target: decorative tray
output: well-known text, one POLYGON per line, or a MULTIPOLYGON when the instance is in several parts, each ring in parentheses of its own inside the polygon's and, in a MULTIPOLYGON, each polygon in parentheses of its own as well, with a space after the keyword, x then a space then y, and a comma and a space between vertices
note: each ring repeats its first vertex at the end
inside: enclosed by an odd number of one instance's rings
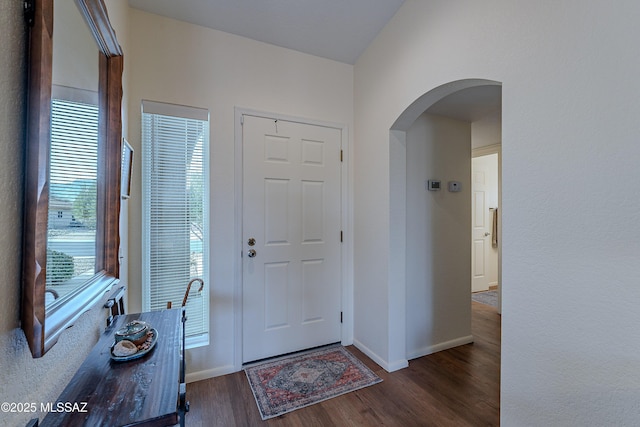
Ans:
POLYGON ((113 349, 117 342, 114 342, 110 347, 110 353, 111 359, 118 362, 122 362, 137 359, 145 355, 151 351, 155 347, 158 337, 158 333, 155 328, 151 328, 149 332, 150 340, 148 347, 144 348, 144 342, 142 345, 138 346, 139 350, 135 353, 130 355, 124 356, 117 356, 113 354, 113 349))

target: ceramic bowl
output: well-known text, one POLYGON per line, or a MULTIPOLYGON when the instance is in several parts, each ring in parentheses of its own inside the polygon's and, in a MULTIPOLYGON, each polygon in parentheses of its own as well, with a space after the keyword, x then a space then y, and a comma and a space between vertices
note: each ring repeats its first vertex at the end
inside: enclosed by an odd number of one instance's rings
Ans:
POLYGON ((128 323, 124 326, 116 331, 115 336, 115 341, 118 342, 122 340, 128 340, 132 342, 137 345, 141 344, 145 341, 147 337, 147 333, 150 329, 149 325, 145 322, 141 321, 133 321, 128 323))

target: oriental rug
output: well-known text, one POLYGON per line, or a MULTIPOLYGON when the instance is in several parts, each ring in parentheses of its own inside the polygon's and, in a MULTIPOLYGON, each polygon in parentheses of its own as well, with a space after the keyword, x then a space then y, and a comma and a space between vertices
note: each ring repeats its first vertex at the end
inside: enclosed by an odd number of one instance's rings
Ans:
POLYGON ((262 418, 264 420, 271 418, 356 390, 381 382, 382 380, 346 349, 340 345, 331 346, 286 356, 257 363, 244 368, 262 418))

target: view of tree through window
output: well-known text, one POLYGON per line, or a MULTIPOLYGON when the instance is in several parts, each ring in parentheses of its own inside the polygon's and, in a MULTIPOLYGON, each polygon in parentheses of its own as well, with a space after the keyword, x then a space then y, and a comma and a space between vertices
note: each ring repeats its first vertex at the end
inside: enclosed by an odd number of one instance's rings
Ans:
POLYGON ((94 105, 57 99, 53 99, 51 109, 51 141, 49 186, 49 206, 47 242, 46 287, 45 301, 48 305, 70 293, 79 285, 95 274, 96 209, 97 187, 98 106, 94 105))
POLYGON ((208 268, 209 239, 208 234, 208 137, 209 133, 208 112, 186 107, 144 101, 142 122, 143 192, 143 310, 162 310, 170 301, 175 308, 181 305, 188 283, 194 279, 202 279, 206 287, 201 291, 198 283, 191 288, 186 307, 188 321, 186 325, 187 347, 208 344, 208 268))

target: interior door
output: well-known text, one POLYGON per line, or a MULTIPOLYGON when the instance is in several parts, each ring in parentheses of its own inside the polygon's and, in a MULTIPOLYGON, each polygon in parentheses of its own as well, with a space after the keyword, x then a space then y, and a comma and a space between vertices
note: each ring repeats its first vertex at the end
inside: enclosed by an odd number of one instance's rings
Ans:
POLYGON ((497 285, 497 249, 492 247, 493 217, 493 212, 490 208, 497 207, 498 184, 497 179, 497 154, 472 158, 472 292, 484 291, 489 289, 490 285, 497 285))
POLYGON ((243 363, 268 357, 339 341, 341 336, 340 314, 341 306, 341 169, 340 165, 341 129, 245 115, 243 123, 243 363))

